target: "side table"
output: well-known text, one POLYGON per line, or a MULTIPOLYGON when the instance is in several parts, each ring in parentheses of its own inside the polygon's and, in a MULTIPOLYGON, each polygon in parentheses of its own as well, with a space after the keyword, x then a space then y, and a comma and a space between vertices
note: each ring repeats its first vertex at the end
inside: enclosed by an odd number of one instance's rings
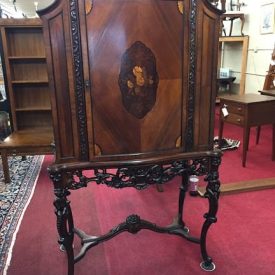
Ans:
POLYGON ((223 135, 223 131, 224 123, 228 123, 236 125, 243 127, 243 143, 242 162, 242 166, 245 167, 247 154, 249 143, 250 128, 255 126, 259 126, 269 124, 273 124, 272 145, 272 159, 274 162, 275 156, 275 98, 268 96, 257 94, 245 94, 243 95, 225 95, 220 97, 220 108, 219 131, 219 141, 220 143, 223 135))
POLYGON ((35 130, 31 131, 24 130, 20 131, 16 131, 6 138, 4 141, 0 142, 0 153, 2 161, 4 180, 5 183, 9 183, 11 179, 10 178, 8 160, 8 155, 20 155, 18 156, 32 155, 53 154, 53 146, 51 145, 53 142, 53 134, 52 129, 46 129, 35 130))
POLYGON ((233 23, 235 19, 240 19, 241 21, 241 27, 240 32, 242 36, 244 36, 243 29, 245 21, 245 18, 244 13, 237 12, 233 13, 234 12, 230 13, 226 13, 222 14, 220 18, 221 20, 221 34, 219 35, 222 35, 222 31, 224 31, 226 37, 226 34, 223 25, 223 21, 230 21, 230 28, 229 35, 227 36, 231 36, 232 34, 233 27, 233 23))

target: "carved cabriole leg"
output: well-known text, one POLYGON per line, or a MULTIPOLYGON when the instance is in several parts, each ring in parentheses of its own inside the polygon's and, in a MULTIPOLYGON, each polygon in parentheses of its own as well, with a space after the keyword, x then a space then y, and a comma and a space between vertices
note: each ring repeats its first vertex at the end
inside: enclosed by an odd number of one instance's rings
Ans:
MULTIPOLYGON (((189 178, 187 173, 186 172, 183 176, 182 174, 182 183, 180 187, 179 198, 179 206, 177 220, 178 218, 177 223, 182 226, 185 227, 185 223, 183 221, 183 210, 184 202, 186 194, 188 187, 188 178, 189 178)), ((186 229, 189 231, 187 228, 186 229)))
POLYGON ((220 185, 218 169, 221 162, 221 157, 218 152, 216 156, 211 157, 210 171, 206 179, 208 182, 206 189, 205 197, 208 198, 209 204, 209 212, 204 215, 205 221, 202 228, 200 242, 203 261, 201 264, 202 269, 209 271, 215 270, 215 265, 212 261, 211 257, 209 257, 206 248, 206 238, 208 230, 212 223, 215 223, 217 220, 216 216, 218 209, 218 202, 220 191, 220 185))
POLYGON ((54 184, 54 192, 56 197, 54 201, 54 205, 56 209, 55 212, 57 219, 57 228, 59 235, 59 241, 58 241, 61 246, 61 250, 65 250, 67 254, 68 266, 68 275, 74 275, 74 250, 73 252, 74 228, 73 219, 71 210, 70 203, 67 199, 67 197, 70 193, 67 188, 65 188, 62 180, 63 178, 61 173, 55 172, 50 172, 50 176, 54 184))

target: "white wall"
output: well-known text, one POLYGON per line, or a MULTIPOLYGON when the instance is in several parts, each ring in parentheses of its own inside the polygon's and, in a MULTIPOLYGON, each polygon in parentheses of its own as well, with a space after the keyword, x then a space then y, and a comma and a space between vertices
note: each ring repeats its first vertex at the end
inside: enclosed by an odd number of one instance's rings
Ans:
MULTIPOLYGON (((245 12, 245 17, 244 34, 249 36, 249 42, 247 66, 245 92, 248 93, 256 93, 263 88, 265 77, 271 60, 271 56, 275 42, 275 33, 267 34, 261 34, 260 29, 261 9, 263 4, 272 3, 274 4, 269 6, 275 8, 275 0, 241 0, 247 5, 241 8, 241 12, 245 12)), ((241 66, 241 47, 240 43, 226 43, 224 46, 222 56, 222 67, 226 67, 233 70, 233 74, 236 78, 235 83, 239 83, 241 66)), ((240 35, 240 20, 238 19, 234 21, 232 36, 240 35)), ((240 86, 235 84, 233 87, 233 92, 238 92, 240 86)), ((228 30, 229 24, 224 24, 228 35, 228 30)))

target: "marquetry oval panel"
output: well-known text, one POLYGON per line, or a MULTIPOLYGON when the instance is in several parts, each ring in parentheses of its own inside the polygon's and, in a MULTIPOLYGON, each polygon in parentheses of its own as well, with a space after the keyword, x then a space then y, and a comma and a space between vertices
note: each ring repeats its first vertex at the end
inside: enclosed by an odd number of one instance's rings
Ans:
POLYGON ((123 104, 127 111, 137 118, 141 119, 152 109, 155 103, 156 99, 157 89, 159 80, 158 75, 156 68, 156 59, 152 51, 148 48, 140 41, 136 41, 130 48, 126 50, 122 57, 120 72, 118 81, 122 97, 123 104))

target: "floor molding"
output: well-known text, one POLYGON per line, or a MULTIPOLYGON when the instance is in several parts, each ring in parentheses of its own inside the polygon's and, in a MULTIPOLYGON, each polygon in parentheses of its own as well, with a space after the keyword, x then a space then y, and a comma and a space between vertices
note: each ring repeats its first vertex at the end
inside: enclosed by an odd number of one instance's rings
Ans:
MULTIPOLYGON (((275 178, 268 178, 264 179, 260 179, 245 181, 236 182, 224 184, 221 184, 220 190, 222 195, 225 195, 239 193, 244 192, 261 190, 275 188, 275 178)), ((202 196, 205 192, 205 187, 199 187, 198 190, 199 195, 202 196)))

